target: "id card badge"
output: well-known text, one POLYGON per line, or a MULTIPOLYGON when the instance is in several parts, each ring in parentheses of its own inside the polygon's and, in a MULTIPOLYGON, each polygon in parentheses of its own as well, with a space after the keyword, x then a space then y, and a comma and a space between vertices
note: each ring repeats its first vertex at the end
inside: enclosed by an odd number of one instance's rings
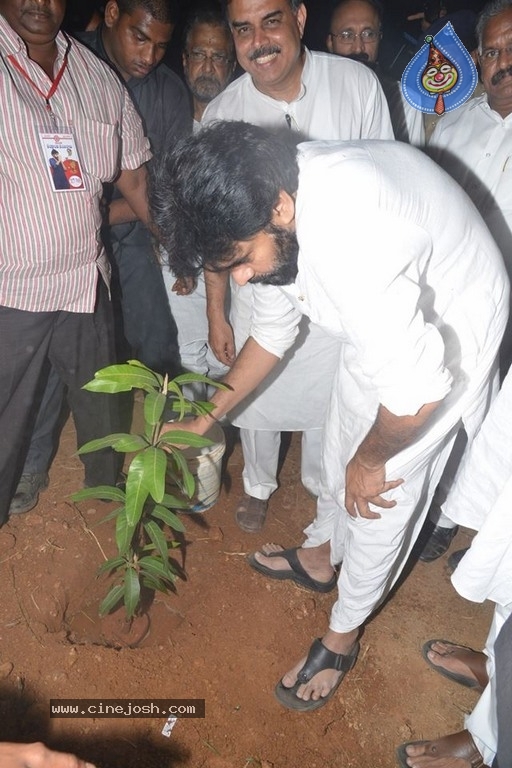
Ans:
POLYGON ((39 135, 44 157, 52 187, 54 192, 75 192, 85 190, 85 185, 81 163, 73 134, 69 132, 49 132, 40 130, 39 135))

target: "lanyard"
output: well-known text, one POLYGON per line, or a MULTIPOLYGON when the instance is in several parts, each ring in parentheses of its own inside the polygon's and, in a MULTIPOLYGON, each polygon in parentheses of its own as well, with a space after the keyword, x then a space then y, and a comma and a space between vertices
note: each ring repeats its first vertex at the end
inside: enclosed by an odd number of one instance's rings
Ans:
POLYGON ((55 121, 56 117, 52 110, 50 103, 50 100, 56 92, 63 75, 67 67, 68 59, 68 55, 71 45, 71 41, 67 38, 67 46, 64 55, 62 64, 55 78, 52 83, 50 90, 45 94, 31 78, 27 71, 24 68, 15 58, 13 54, 8 55, 8 58, 11 63, 25 79, 45 100, 47 110, 51 118, 55 121))

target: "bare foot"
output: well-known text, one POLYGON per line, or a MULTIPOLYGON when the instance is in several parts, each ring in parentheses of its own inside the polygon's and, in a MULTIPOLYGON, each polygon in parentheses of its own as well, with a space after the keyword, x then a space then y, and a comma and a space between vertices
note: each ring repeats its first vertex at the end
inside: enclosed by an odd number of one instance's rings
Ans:
POLYGON ((486 665, 487 657, 485 653, 472 650, 468 648, 447 642, 436 641, 432 643, 431 648, 427 653, 427 657, 433 666, 448 672, 462 676, 474 682, 475 686, 483 689, 488 684, 488 677, 486 669, 486 665))
MULTIPOLYGON (((328 582, 333 578, 334 570, 330 562, 330 544, 327 543, 318 547, 306 548, 297 547, 297 556, 300 563, 310 577, 319 582, 328 582)), ((253 555, 256 561, 271 570, 282 571, 293 571, 287 559, 277 556, 270 557, 266 556, 270 553, 284 551, 283 547, 274 543, 269 543, 262 546, 260 550, 253 555)))
MULTIPOLYGON (((307 701, 311 699, 315 701, 328 695, 335 686, 343 673, 333 669, 327 669, 319 672, 312 677, 310 681, 299 686, 295 694, 297 698, 307 701)), ((337 654, 346 654, 350 653, 359 634, 359 629, 346 633, 336 633, 329 629, 322 639, 322 644, 327 648, 337 654)), ((305 663, 307 657, 303 657, 282 679, 282 685, 286 688, 291 688, 296 684, 298 675, 305 663)))

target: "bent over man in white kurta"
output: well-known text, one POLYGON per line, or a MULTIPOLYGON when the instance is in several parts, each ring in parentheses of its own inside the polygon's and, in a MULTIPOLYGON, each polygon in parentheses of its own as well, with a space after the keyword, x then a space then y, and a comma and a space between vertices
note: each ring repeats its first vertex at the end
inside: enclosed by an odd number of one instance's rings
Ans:
MULTIPOLYGON (((330 497, 330 513, 322 519, 329 544, 298 551, 304 569, 312 567, 303 555, 315 549, 318 561, 341 562, 339 597, 331 615, 330 630, 310 650, 307 675, 301 662, 280 683, 275 692, 286 707, 309 710, 326 701, 356 657, 358 630, 391 589, 410 553, 461 421, 471 430, 482 418, 496 366, 496 355, 507 317, 508 281, 499 251, 475 208, 458 185, 418 151, 395 142, 313 142, 298 146, 298 186, 286 177, 269 208, 270 225, 236 236, 231 249, 208 253, 211 242, 225 234, 216 222, 204 231, 204 245, 197 248, 207 268, 227 268, 236 282, 281 280, 281 303, 265 285, 256 285, 252 334, 225 380, 233 388, 213 396, 218 418, 244 398, 292 345, 302 313, 342 342, 342 354, 332 391, 323 444, 323 497, 330 497), (297 251, 281 249, 276 234, 296 239, 297 251), (282 278, 280 269, 295 262, 296 269, 282 278)), ((226 217, 232 200, 229 233, 237 232, 234 221, 244 196, 256 200, 273 170, 289 150, 265 130, 241 123, 219 123, 184 145, 160 180, 162 206, 166 198, 201 227, 210 206, 220 199, 226 217), (234 192, 223 186, 223 177, 241 184, 234 192), (212 182, 207 190, 200 169, 212 182)), ((211 417, 199 417, 190 428, 200 433, 207 429, 211 417)), ((171 251, 179 258, 180 233, 177 227, 171 251)))

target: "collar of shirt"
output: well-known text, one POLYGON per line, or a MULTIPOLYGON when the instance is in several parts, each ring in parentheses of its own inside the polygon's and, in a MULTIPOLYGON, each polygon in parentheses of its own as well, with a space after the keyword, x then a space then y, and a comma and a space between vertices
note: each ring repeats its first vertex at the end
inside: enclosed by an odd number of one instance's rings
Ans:
MULTIPOLYGON (((26 45, 24 41, 10 26, 2 15, 0 15, 0 47, 6 55, 22 56, 26 61, 31 61, 28 55, 26 45)), ((70 39, 66 37, 62 31, 59 31, 56 38, 56 42, 58 54, 55 64, 54 71, 58 71, 62 63, 67 50, 70 39)))
POLYGON ((490 116, 495 122, 502 123, 512 124, 512 113, 508 115, 504 118, 497 112, 490 107, 487 94, 485 93, 480 96, 472 100, 469 107, 470 110, 480 108, 490 116))

